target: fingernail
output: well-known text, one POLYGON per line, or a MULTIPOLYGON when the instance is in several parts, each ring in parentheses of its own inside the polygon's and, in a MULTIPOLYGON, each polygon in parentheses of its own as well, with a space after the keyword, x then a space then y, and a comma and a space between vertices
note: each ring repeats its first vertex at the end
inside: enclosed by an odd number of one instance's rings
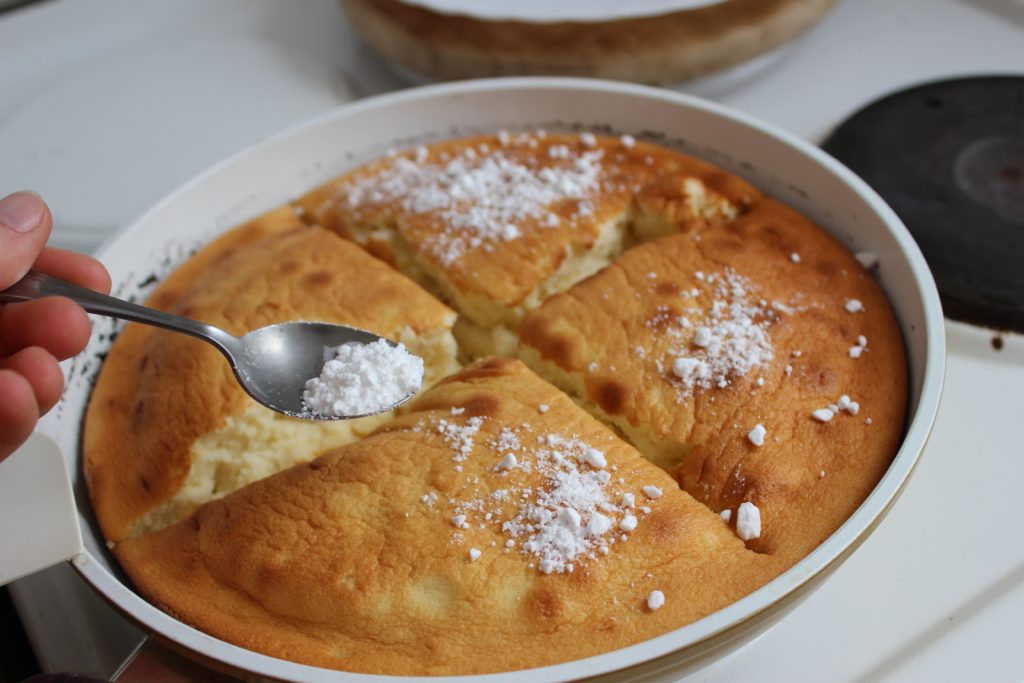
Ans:
POLYGON ((30 191, 19 191, 0 199, 0 225, 19 233, 26 233, 36 228, 41 222, 45 209, 45 204, 38 194, 30 191))

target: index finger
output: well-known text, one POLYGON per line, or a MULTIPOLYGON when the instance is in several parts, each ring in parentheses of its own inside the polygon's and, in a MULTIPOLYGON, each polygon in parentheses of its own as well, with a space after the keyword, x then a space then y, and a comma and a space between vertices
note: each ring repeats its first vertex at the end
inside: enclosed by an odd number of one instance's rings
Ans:
POLYGON ((33 267, 37 270, 105 294, 109 294, 111 287, 111 279, 108 272, 101 262, 89 256, 71 251, 57 248, 47 247, 42 252, 36 261, 33 267))

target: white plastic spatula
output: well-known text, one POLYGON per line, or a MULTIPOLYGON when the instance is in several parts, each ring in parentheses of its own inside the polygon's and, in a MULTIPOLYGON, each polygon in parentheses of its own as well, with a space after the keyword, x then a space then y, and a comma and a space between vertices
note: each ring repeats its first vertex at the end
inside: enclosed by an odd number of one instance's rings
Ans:
POLYGON ((79 521, 65 459, 58 445, 47 436, 36 433, 17 451, 0 464, 0 586, 73 557, 83 551, 79 521))

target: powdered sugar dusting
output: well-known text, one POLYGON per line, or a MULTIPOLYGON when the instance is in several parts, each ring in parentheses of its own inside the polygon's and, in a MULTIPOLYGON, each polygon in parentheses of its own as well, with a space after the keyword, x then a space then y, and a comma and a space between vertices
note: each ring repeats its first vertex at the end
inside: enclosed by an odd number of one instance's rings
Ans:
MULTIPOLYGON (((531 500, 523 504, 517 516, 503 524, 503 529, 511 538, 526 537, 520 551, 538 557, 538 566, 543 573, 571 571, 571 563, 599 546, 612 527, 611 519, 603 513, 614 509, 605 491, 609 479, 599 476, 598 467, 594 465, 596 449, 581 440, 550 434, 542 438, 542 445, 535 451, 536 465, 544 478, 545 487, 531 500)), ((601 453, 599 461, 605 460, 601 453)))
MULTIPOLYGON (((504 537, 503 552, 517 552, 530 557, 530 564, 542 573, 563 573, 575 571, 580 563, 594 560, 609 553, 611 546, 626 539, 640 524, 637 516, 629 511, 635 504, 637 492, 625 490, 622 479, 614 481, 608 470, 615 467, 602 449, 573 435, 533 431, 527 423, 518 426, 490 425, 494 418, 470 417, 432 418, 429 430, 440 434, 458 464, 456 470, 462 471, 461 465, 471 458, 490 457, 495 459, 484 463, 484 472, 502 487, 497 489, 480 489, 477 476, 466 481, 477 494, 448 499, 453 543, 464 543, 473 528, 496 528, 504 537), (474 451, 478 441, 482 441, 484 428, 490 435, 486 441, 489 450, 474 451)), ((647 498, 653 500, 662 497, 662 490, 651 484, 639 488, 647 498)), ((421 500, 432 500, 428 493, 421 500)))
POLYGON ((604 151, 600 149, 581 151, 567 145, 551 145, 546 151, 538 150, 537 138, 529 138, 526 145, 512 149, 504 147, 486 155, 479 154, 471 147, 455 152, 447 159, 433 158, 427 150, 407 156, 398 156, 379 173, 351 180, 346 187, 348 206, 353 209, 369 205, 396 202, 409 215, 437 215, 447 228, 436 236, 430 248, 443 264, 450 265, 468 250, 491 243, 515 240, 522 236, 523 224, 529 220, 546 227, 557 227, 563 220, 552 207, 570 200, 576 200, 576 209, 569 217, 570 222, 593 211, 589 201, 600 189, 604 151))
POLYGON ((442 434, 446 442, 453 451, 453 458, 457 463, 466 460, 472 452, 474 445, 474 438, 484 421, 483 417, 471 417, 465 424, 444 419, 439 420, 437 424, 437 431, 442 434))
MULTIPOLYGON (((695 306, 666 329, 666 334, 685 342, 668 351, 668 357, 663 365, 671 370, 669 377, 677 383, 683 395, 689 394, 696 388, 727 387, 730 381, 770 362, 775 354, 767 329, 770 322, 778 314, 774 307, 753 297, 753 284, 727 267, 722 273, 696 273, 695 278, 701 286, 687 293, 693 297, 703 292, 711 295, 712 303, 708 310, 695 306)), ((653 319, 648 325, 657 324, 653 319)))

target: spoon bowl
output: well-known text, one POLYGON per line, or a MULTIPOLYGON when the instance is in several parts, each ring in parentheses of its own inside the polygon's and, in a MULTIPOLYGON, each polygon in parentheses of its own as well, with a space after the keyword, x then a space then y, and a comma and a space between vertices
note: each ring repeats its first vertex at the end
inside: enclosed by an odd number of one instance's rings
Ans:
POLYGON ((89 312, 154 326, 187 334, 213 344, 228 360, 236 377, 243 388, 253 399, 270 409, 294 417, 313 420, 352 419, 390 410, 408 400, 416 392, 410 392, 396 402, 373 411, 356 414, 322 414, 308 410, 304 404, 303 393, 307 380, 320 376, 329 350, 348 343, 367 344, 383 340, 394 349, 398 344, 365 330, 337 324, 299 321, 267 325, 238 338, 215 326, 135 304, 102 294, 36 271, 31 271, 17 283, 0 293, 0 302, 22 302, 53 296, 67 297, 89 312))
MULTIPOLYGON (((259 402, 279 412, 296 417, 320 420, 352 419, 390 410, 408 400, 414 394, 410 393, 396 403, 376 411, 344 416, 316 413, 308 410, 303 401, 303 390, 308 379, 319 376, 327 358, 325 350, 349 343, 367 344, 379 341, 381 337, 365 330, 347 326, 317 322, 298 321, 270 325, 252 331, 237 339, 239 349, 228 357, 237 378, 248 393, 259 402)), ((384 340, 393 348, 398 346, 394 341, 384 340)))

